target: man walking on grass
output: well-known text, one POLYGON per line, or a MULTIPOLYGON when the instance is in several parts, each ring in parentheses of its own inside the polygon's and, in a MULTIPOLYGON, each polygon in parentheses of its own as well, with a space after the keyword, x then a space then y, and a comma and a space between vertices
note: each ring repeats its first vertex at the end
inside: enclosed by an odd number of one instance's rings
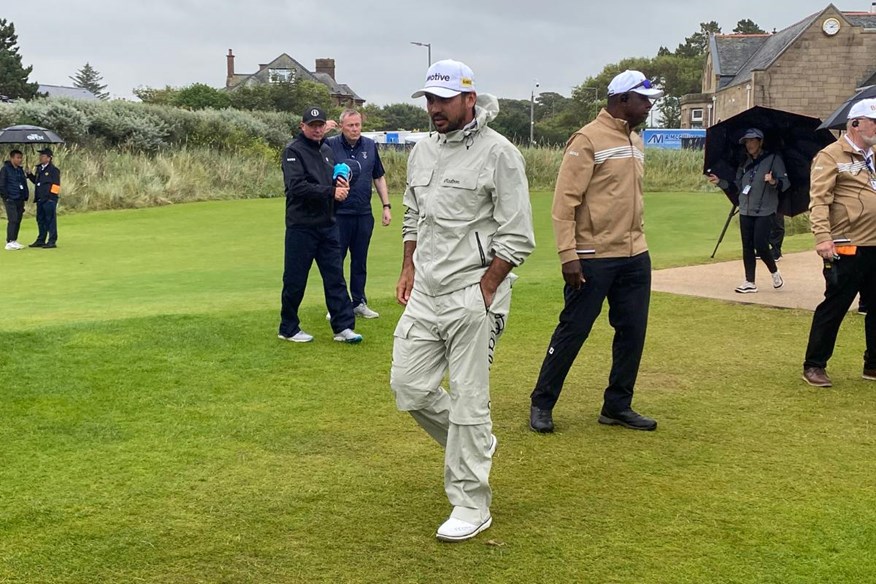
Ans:
MULTIPOLYGON (((803 367, 803 380, 815 387, 832 387, 832 382, 826 371, 827 364, 833 353, 839 328, 857 293, 864 299, 876 298, 876 147, 876 99, 866 99, 855 103, 849 111, 846 135, 820 151, 812 162, 810 196, 810 221, 816 244, 816 251, 823 260, 826 286, 823 300, 815 310, 803 367)), ((863 379, 876 380, 876 311, 868 310, 864 323, 866 351, 863 356, 863 379)))
POLYGON ((525 166, 521 154, 509 141, 486 125, 498 114, 498 99, 489 95, 477 95, 472 70, 460 61, 446 60, 433 64, 427 72, 425 87, 413 94, 414 98, 425 96, 428 111, 437 132, 419 142, 410 153, 404 202, 406 209, 403 221, 404 260, 397 288, 397 301, 406 307, 394 332, 391 384, 399 411, 407 411, 444 450, 444 488, 453 509, 449 518, 437 529, 437 539, 449 542, 467 540, 489 527, 493 521, 490 511, 492 492, 488 481, 497 441, 491 430, 489 371, 497 342, 506 325, 511 302, 512 268, 521 265, 535 246, 525 166), (445 373, 449 373, 449 392, 440 387, 445 373))
POLYGON ((322 277, 327 308, 331 314, 331 324, 335 341, 350 343, 362 342, 362 336, 354 332, 355 320, 344 280, 334 209, 336 202, 342 201, 348 196, 349 186, 344 177, 333 177, 334 160, 331 149, 323 143, 326 120, 325 112, 316 106, 305 109, 300 126, 301 133, 285 147, 282 157, 282 165, 286 197, 285 258, 281 299, 281 321, 278 333, 280 339, 293 342, 304 343, 313 341, 313 336, 301 330, 298 310, 303 299, 310 269, 315 259, 322 277))
POLYGON ((608 86, 608 103, 595 120, 576 132, 567 143, 556 183, 552 214, 563 278, 565 303, 531 396, 530 427, 535 431, 545 433, 554 431, 552 411, 558 399, 567 375, 606 300, 609 305, 609 322, 615 330, 612 352, 612 366, 598 423, 640 430, 655 430, 657 422, 632 410, 631 402, 645 341, 650 296, 651 264, 643 229, 643 187, 644 151, 642 139, 632 130, 646 120, 654 99, 663 96, 641 72, 628 70, 616 76, 608 86))

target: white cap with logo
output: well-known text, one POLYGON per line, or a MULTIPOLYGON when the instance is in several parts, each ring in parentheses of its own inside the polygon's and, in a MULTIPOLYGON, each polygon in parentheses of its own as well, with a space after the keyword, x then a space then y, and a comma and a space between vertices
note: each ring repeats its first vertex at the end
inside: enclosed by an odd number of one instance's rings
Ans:
POLYGON ((863 99, 853 104, 849 111, 848 116, 848 120, 864 117, 874 119, 876 119, 876 98, 871 98, 867 99, 863 99))
POLYGON ((473 70, 461 62, 449 59, 436 62, 430 66, 427 72, 425 86, 420 90, 412 94, 412 98, 418 98, 430 94, 443 98, 450 98, 465 92, 475 92, 475 87, 473 70))
POLYGON ((633 92, 643 95, 651 99, 657 99, 663 96, 664 92, 658 89, 652 87, 652 83, 647 79, 643 73, 633 70, 626 70, 613 78, 608 87, 608 95, 610 96, 633 92))

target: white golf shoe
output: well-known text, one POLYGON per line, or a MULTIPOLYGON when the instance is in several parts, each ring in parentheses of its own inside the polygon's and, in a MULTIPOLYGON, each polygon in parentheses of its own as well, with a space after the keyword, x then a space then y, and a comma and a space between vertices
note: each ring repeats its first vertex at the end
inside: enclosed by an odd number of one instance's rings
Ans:
POLYGON ((446 542, 457 542, 469 539, 486 530, 491 526, 492 520, 491 516, 479 525, 470 523, 451 517, 440 526, 437 531, 436 536, 438 540, 446 542))
POLYGON ((299 332, 292 336, 285 336, 281 334, 278 334, 278 338, 287 341, 301 343, 308 343, 313 341, 314 337, 306 332, 299 330, 299 332))
POLYGON ((363 339, 362 335, 359 334, 350 329, 345 329, 340 332, 334 335, 334 340, 338 342, 344 342, 350 344, 356 344, 360 343, 363 339))
POLYGON ((369 308, 365 303, 361 303, 353 309, 354 315, 368 319, 374 319, 379 317, 379 313, 369 308))

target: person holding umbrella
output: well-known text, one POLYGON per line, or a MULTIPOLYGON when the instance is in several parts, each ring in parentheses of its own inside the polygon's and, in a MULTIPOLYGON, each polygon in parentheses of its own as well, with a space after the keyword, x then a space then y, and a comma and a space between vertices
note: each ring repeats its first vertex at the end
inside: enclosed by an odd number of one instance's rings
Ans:
MULTIPOLYGON (((824 298, 814 312, 803 368, 803 380, 815 387, 832 387, 832 382, 826 371, 827 364, 833 353, 839 328, 855 297, 859 292, 866 301, 876 298, 876 149, 876 98, 857 101, 849 110, 846 136, 821 150, 815 157, 811 170, 810 222, 816 243, 816 251, 823 260, 826 286, 824 298)), ((863 357, 863 379, 876 380, 876 311, 869 310, 864 321, 866 351, 863 357)))
POLYGON ((735 179, 732 183, 713 174, 708 175, 708 181, 727 191, 737 191, 739 200, 740 226, 743 251, 743 261, 746 281, 734 290, 738 293, 756 293, 758 289, 755 283, 756 255, 761 258, 771 275, 774 288, 779 289, 785 284, 777 268, 775 260, 769 246, 770 235, 779 203, 779 193, 787 190, 790 184, 782 157, 776 153, 765 152, 763 148, 764 133, 758 128, 748 128, 738 142, 744 146, 747 154, 746 160, 738 167, 735 179))
POLYGON ((20 250, 24 248, 17 240, 24 211, 29 195, 25 171, 22 167, 23 153, 19 150, 15 149, 10 152, 9 158, 0 169, 0 196, 4 203, 8 222, 7 227, 6 250, 20 250))
POLYGON ((29 247, 50 249, 56 248, 57 234, 57 225, 56 214, 60 191, 60 171, 53 163, 53 152, 49 147, 38 151, 40 156, 40 164, 36 166, 33 173, 28 173, 27 178, 35 184, 34 197, 36 204, 36 219, 38 227, 38 238, 29 247))

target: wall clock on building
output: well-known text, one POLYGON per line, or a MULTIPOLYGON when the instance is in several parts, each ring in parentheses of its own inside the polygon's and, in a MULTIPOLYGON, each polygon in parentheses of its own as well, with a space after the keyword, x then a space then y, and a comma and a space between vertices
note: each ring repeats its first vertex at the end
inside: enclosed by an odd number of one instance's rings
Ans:
POLYGON ((836 35, 839 31, 841 27, 840 21, 836 18, 831 17, 824 20, 822 24, 822 29, 825 34, 829 36, 836 35))

